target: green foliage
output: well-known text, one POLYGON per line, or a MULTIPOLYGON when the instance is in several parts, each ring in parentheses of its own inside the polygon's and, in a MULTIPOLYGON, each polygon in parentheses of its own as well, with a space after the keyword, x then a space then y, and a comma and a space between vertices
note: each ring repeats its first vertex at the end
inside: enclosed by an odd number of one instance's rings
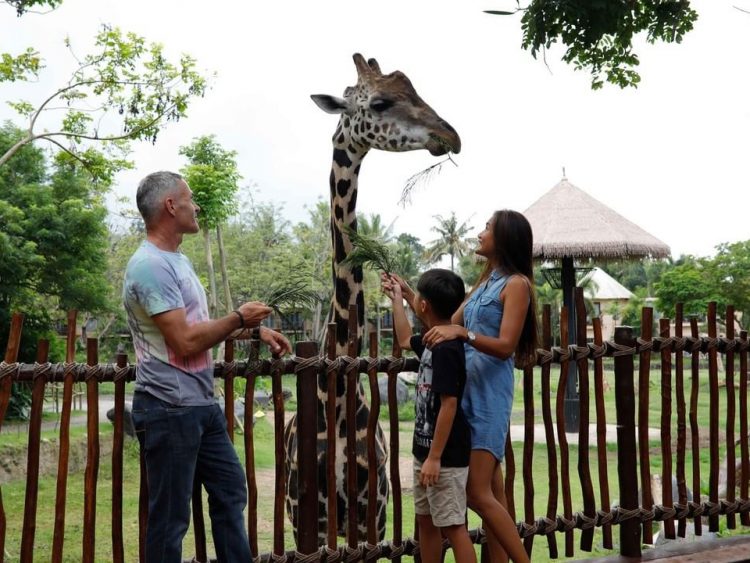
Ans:
POLYGON ((343 262, 353 267, 365 267, 389 273, 399 273, 394 270, 394 265, 395 261, 390 248, 380 240, 372 236, 361 234, 354 230, 348 227, 344 227, 345 232, 351 241, 352 249, 343 262))
POLYGON ((578 70, 583 68, 592 74, 592 89, 601 88, 606 81, 621 87, 637 86, 641 79, 635 69, 639 64, 639 59, 633 48, 633 41, 636 36, 645 32, 648 43, 659 41, 680 43, 684 35, 691 30, 699 15, 690 6, 689 0, 581 0, 563 1, 531 0, 526 7, 520 7, 520 0, 516 11, 487 11, 496 15, 508 15, 519 11, 523 13, 521 21, 523 34, 522 46, 536 58, 539 51, 545 51, 558 41, 567 47, 562 59, 578 70))
POLYGON ((664 272, 671 268, 673 264, 671 258, 663 260, 646 259, 638 260, 630 260, 614 261, 601 265, 602 269, 627 288, 634 292, 639 288, 645 288, 649 296, 653 293, 654 284, 661 276, 664 272))
MULTIPOLYGON (((741 319, 741 325, 746 329, 750 318, 750 278, 748 274, 750 270, 750 240, 733 243, 724 243, 717 246, 717 253, 711 262, 711 278, 721 296, 723 303, 734 305, 736 318, 741 319)), ((723 316, 723 311, 719 309, 719 314, 723 316)))
POLYGON ((721 297, 713 283, 709 264, 705 259, 691 259, 662 274, 660 281, 655 284, 655 288, 657 299, 656 308, 666 317, 673 318, 676 304, 683 303, 685 316, 694 315, 704 316, 710 301, 722 301, 721 297))
MULTIPOLYGON (((20 80, 27 80, 37 76, 42 67, 38 52, 28 47, 25 51, 15 57, 7 53, 0 54, 0 82, 12 82, 20 80)), ((18 107, 12 106, 23 115, 30 115, 33 109, 30 105, 18 107)))
MULTIPOLYGON (((146 140, 155 142, 162 127, 169 121, 177 121, 186 116, 191 98, 204 95, 208 80, 195 70, 196 62, 185 54, 175 61, 169 61, 160 44, 148 44, 145 39, 133 33, 123 33, 120 29, 104 25, 96 36, 94 52, 79 59, 73 55, 69 38, 64 42, 76 64, 64 86, 41 97, 43 101, 34 103, 24 100, 11 101, 10 105, 29 122, 27 130, 17 143, 0 153, 0 167, 24 145, 39 140, 49 141, 83 165, 95 177, 110 183, 114 173, 129 165, 126 158, 131 140, 146 140), (35 128, 42 113, 48 116, 61 114, 58 125, 36 133, 35 128)), ((0 82, 32 79, 37 77, 43 67, 39 55, 31 49, 18 56, 0 55, 0 82)), ((36 2, 18 2, 19 6, 28 7, 36 2)), ((56 4, 54 0, 40 3, 56 4)))
POLYGON ((47 7, 51 9, 55 9, 62 4, 62 0, 4 0, 5 3, 15 8, 18 16, 21 16, 37 7, 47 7))
POLYGON ((237 153, 223 148, 215 139, 214 135, 195 138, 191 144, 180 148, 180 153, 188 158, 190 164, 181 171, 193 192, 195 201, 201 208, 199 215, 199 223, 203 229, 212 229, 223 223, 237 211, 236 195, 241 177, 237 167, 236 159, 237 153))
MULTIPOLYGON (((0 308, 20 307, 29 310, 47 307, 45 297, 53 297, 60 307, 100 311, 106 308, 105 254, 107 231, 104 221, 106 212, 100 192, 105 188, 99 184, 93 184, 77 163, 64 159, 55 160, 51 177, 47 180, 43 155, 39 149, 27 145, 0 170, 0 254, 4 257, 0 264, 0 308)), ((0 148, 11 145, 22 133, 7 125, 0 129, 0 148)))
POLYGON ((467 234, 473 228, 465 221, 459 224, 458 219, 453 211, 450 216, 445 218, 440 215, 433 216, 438 224, 430 229, 439 235, 438 238, 430 242, 426 250, 426 260, 430 263, 434 263, 438 261, 445 255, 450 256, 451 262, 450 266, 452 271, 454 270, 454 262, 455 258, 460 258, 470 252, 471 248, 467 240, 467 234))
POLYGON ((307 277, 299 272, 290 272, 289 276, 280 278, 271 286, 260 300, 279 314, 283 316, 286 311, 293 311, 301 309, 313 309, 320 297, 309 287, 307 277))

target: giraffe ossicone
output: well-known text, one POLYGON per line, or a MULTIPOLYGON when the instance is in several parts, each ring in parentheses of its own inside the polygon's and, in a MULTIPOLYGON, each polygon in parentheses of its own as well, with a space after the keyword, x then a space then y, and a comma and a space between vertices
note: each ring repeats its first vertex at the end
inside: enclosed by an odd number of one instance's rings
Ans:
MULTIPOLYGON (((399 71, 384 75, 375 59, 366 60, 357 52, 353 57, 358 77, 356 85, 346 88, 342 97, 327 95, 311 95, 313 101, 326 112, 341 115, 333 137, 333 161, 330 175, 331 231, 333 250, 332 264, 334 288, 332 309, 336 330, 337 355, 348 355, 347 345, 350 305, 356 305, 358 342, 356 354, 360 355, 365 316, 362 286, 363 273, 361 266, 352 266, 344 261, 353 248, 345 227, 357 231, 356 206, 359 173, 362 161, 370 149, 397 152, 425 149, 435 156, 461 152, 461 140, 455 129, 422 100, 405 74, 399 71)), ((369 500, 367 478, 370 469, 367 458, 366 431, 369 408, 362 385, 357 383, 356 437, 359 538, 364 541, 366 537, 365 517, 369 500)), ((344 535, 347 516, 346 474, 346 382, 343 378, 336 384, 336 482, 338 533, 344 535)), ((325 478, 327 463, 327 425, 325 417, 327 394, 327 384, 324 376, 318 380, 318 403, 319 543, 323 544, 326 538, 328 489, 325 478)), ((295 415, 288 424, 285 433, 287 460, 287 510, 296 535, 297 523, 297 420, 295 415)), ((386 466, 388 451, 382 429, 378 425, 376 438, 377 480, 377 534, 379 541, 385 537, 386 508, 389 490, 386 466)))

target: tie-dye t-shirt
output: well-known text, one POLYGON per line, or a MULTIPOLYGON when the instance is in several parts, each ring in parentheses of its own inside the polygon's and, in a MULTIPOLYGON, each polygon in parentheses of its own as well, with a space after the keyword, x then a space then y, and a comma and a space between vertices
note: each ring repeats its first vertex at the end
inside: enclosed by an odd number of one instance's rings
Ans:
POLYGON ((194 406, 212 404, 213 400, 213 363, 210 349, 192 356, 181 356, 169 347, 160 331, 152 319, 154 315, 181 308, 185 309, 188 325, 209 319, 205 292, 195 273, 190 261, 183 253, 164 251, 145 240, 131 258, 126 269, 123 291, 123 300, 127 313, 129 327, 133 338, 137 361, 135 388, 176 406, 194 406))

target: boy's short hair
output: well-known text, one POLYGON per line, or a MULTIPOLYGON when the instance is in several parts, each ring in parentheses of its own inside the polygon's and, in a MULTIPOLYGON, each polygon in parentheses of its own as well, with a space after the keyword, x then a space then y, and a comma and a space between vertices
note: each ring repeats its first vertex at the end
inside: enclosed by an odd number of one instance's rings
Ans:
POLYGON ((449 270, 436 268, 424 272, 420 277, 417 286, 418 293, 429 303, 436 315, 443 319, 450 319, 455 311, 460 307, 465 297, 465 288, 464 283, 460 276, 449 270))

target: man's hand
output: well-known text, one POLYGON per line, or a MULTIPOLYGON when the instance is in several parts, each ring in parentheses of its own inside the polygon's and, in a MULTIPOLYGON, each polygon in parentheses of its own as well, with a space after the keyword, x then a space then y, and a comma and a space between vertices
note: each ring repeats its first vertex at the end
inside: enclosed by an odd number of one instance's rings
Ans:
POLYGON ((260 327, 260 340, 267 343, 273 354, 278 355, 286 353, 292 353, 292 348, 288 339, 280 333, 266 327, 260 327))
POLYGON ((253 328, 259 326, 261 321, 270 315, 273 309, 260 302, 254 301, 242 304, 237 310, 242 316, 245 329, 246 328, 253 328))
POLYGON ((428 456, 421 468, 420 473, 420 484, 426 487, 434 485, 438 482, 441 465, 440 458, 435 459, 428 456))

